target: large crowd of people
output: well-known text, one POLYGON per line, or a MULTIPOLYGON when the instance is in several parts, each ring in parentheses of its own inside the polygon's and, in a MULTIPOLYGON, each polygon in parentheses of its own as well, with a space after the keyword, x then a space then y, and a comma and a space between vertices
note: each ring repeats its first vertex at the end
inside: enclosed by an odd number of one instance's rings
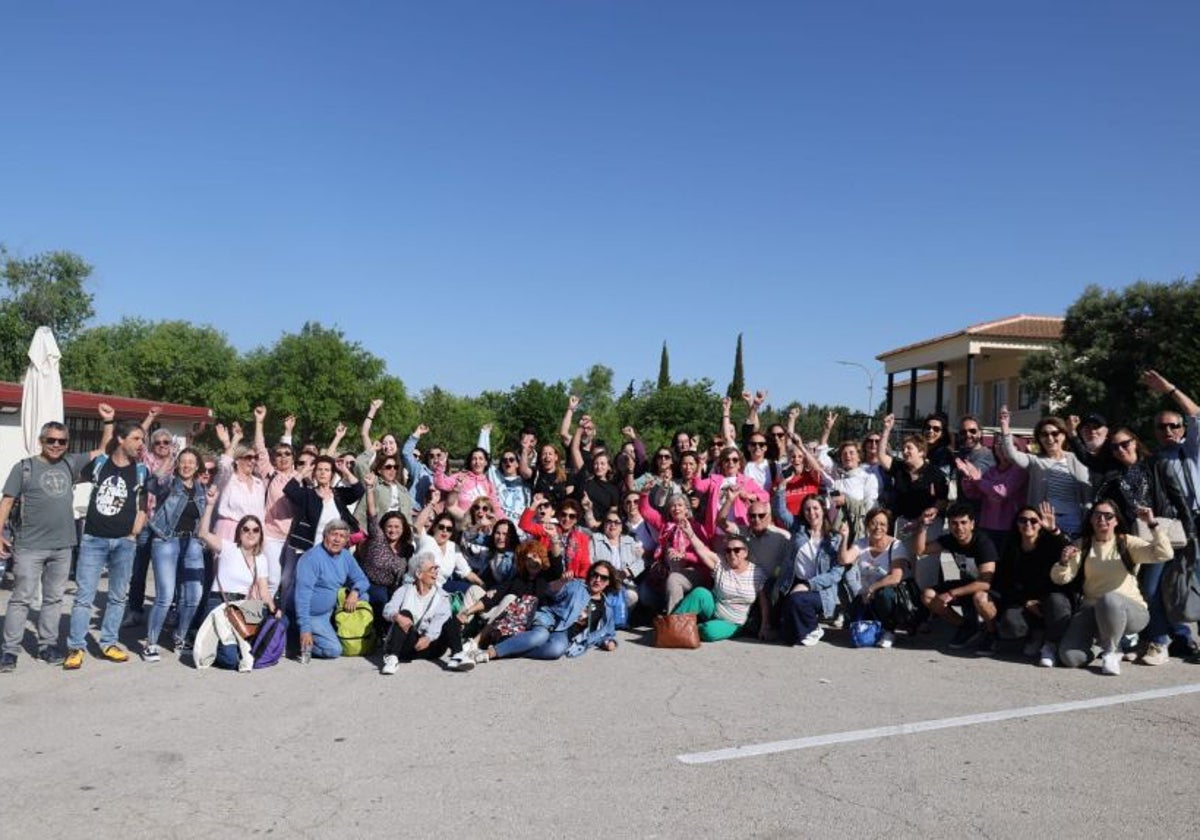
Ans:
POLYGON ((1200 470, 1200 406, 1155 371, 1146 372, 1142 384, 1166 401, 1155 419, 1156 451, 1151 452, 1130 428, 1096 415, 1040 418, 1028 442, 1011 434, 1008 409, 1000 409, 990 446, 978 418, 930 415, 919 432, 896 439, 892 415, 862 437, 831 442, 839 418, 830 414, 817 441, 796 434, 797 409, 782 423, 759 423, 765 393, 744 394, 748 414, 738 430, 727 399, 711 430, 680 430, 670 444, 648 452, 632 427, 607 443, 571 396, 556 440, 542 441, 528 428, 496 448, 488 425, 470 452, 448 453, 422 424, 405 437, 372 428, 382 401, 367 407, 359 446, 344 447, 345 426, 325 445, 295 441, 292 417, 276 442, 265 439, 266 406, 256 407, 249 441, 239 423, 215 427, 223 451, 215 456, 177 444, 155 419, 118 419, 108 405, 98 407, 105 435, 95 452, 69 454, 68 427, 52 421, 40 430, 41 453, 16 463, 2 488, 0 549, 11 550, 13 585, 4 620, 0 672, 15 671, 31 628, 40 660, 76 671, 89 659, 161 661, 166 647, 188 664, 248 672, 279 656, 267 642, 251 643, 255 627, 275 626, 280 646, 301 661, 342 656, 349 640, 377 638, 376 665, 388 676, 413 659, 435 660, 458 672, 508 658, 555 659, 618 649, 622 630, 649 627, 658 614, 693 614, 704 644, 736 638, 808 648, 840 632, 881 648, 920 643, 920 633, 943 622, 954 628, 949 647, 988 656, 1002 649, 1044 667, 1098 665, 1104 674, 1119 674, 1124 661, 1161 666, 1174 655, 1198 662, 1196 639, 1163 580, 1194 570, 1200 470), (80 530, 72 512, 72 486, 84 480, 93 485, 80 530), (107 591, 95 644, 89 648, 94 602, 107 572, 107 591), (65 647, 59 621, 71 576, 76 581, 65 647), (145 629, 138 651, 119 641, 121 629, 145 629), (28 628, 29 610, 40 596, 36 627, 28 628))

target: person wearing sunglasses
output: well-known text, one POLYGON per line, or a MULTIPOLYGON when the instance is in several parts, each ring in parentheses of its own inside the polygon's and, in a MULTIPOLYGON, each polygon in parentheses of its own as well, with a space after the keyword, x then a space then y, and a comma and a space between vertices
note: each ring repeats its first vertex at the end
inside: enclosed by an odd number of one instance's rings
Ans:
POLYGON ((923 436, 926 446, 926 460, 940 470, 949 479, 954 467, 954 452, 951 446, 950 430, 948 426, 948 416, 942 412, 936 412, 929 415, 924 419, 922 429, 923 436))
MULTIPOLYGON (((413 525, 416 543, 416 554, 429 553, 437 559, 438 586, 449 592, 465 592, 473 585, 486 588, 484 582, 473 570, 461 551, 455 538, 458 529, 456 520, 453 515, 447 512, 435 514, 434 509, 437 500, 435 494, 418 515, 413 525)), ((434 494, 440 492, 435 489, 434 494)))
POLYGON ((614 599, 621 597, 619 577, 615 568, 606 561, 596 561, 583 577, 570 580, 556 592, 548 593, 548 601, 534 613, 531 628, 484 649, 464 654, 472 657, 475 664, 481 664, 498 659, 520 657, 544 660, 555 660, 565 656, 575 658, 594 648, 611 652, 617 649, 614 599))
POLYGON ((0 673, 16 669, 30 604, 40 584, 42 592, 37 631, 39 660, 52 665, 62 665, 60 620, 63 596, 71 565, 73 549, 78 542, 73 510, 73 487, 80 479, 85 466, 105 451, 114 431, 114 411, 107 403, 97 405, 104 433, 99 445, 93 452, 68 454, 69 434, 66 425, 55 420, 44 424, 39 433, 40 453, 14 464, 3 486, 0 504, 0 555, 12 550, 14 581, 4 620, 3 648, 0 652, 0 673), (13 523, 11 540, 5 536, 12 512, 19 501, 21 517, 13 523))
POLYGON ((222 613, 226 602, 249 600, 260 602, 265 610, 279 618, 283 617, 282 607, 274 598, 269 577, 269 563, 264 550, 264 530, 261 520, 253 515, 244 516, 236 525, 233 539, 225 539, 215 532, 213 525, 219 492, 216 487, 209 487, 206 494, 206 514, 201 516, 197 537, 215 556, 213 579, 203 611, 205 617, 197 634, 193 660, 197 668, 205 668, 213 664, 221 668, 249 671, 253 665, 249 643, 225 628, 217 629, 223 618, 213 613, 222 613))
POLYGON ((520 529, 531 538, 539 540, 551 553, 562 552, 564 556, 563 560, 567 576, 583 578, 591 564, 589 533, 581 527, 582 507, 575 499, 563 499, 556 509, 542 494, 535 493, 530 507, 522 514, 518 524, 520 529))
MULTIPOLYGON (((902 441, 899 458, 894 458, 886 445, 880 445, 878 449, 879 462, 888 475, 891 487, 891 495, 898 533, 925 527, 925 521, 933 524, 933 537, 942 531, 941 513, 949 496, 946 475, 928 460, 926 439, 911 434, 902 441)), ((889 441, 895 422, 895 415, 889 414, 883 418, 882 441, 889 441)))
MULTIPOLYGON (((1130 429, 1121 426, 1109 435, 1107 445, 1117 466, 1102 476, 1098 483, 1095 499, 1112 501, 1126 521, 1133 521, 1139 508, 1147 507, 1153 510, 1156 518, 1166 517, 1178 519, 1185 537, 1194 547, 1196 534, 1192 511, 1169 460, 1149 458, 1149 453, 1130 429)), ((1172 625, 1168 619, 1165 605, 1160 592, 1164 566, 1159 563, 1141 567, 1138 573, 1140 591, 1149 608, 1150 620, 1143 635, 1149 639, 1139 660, 1145 665, 1161 665, 1169 662, 1169 649, 1172 636, 1178 637, 1185 647, 1191 647, 1191 629, 1186 623, 1172 625)), ((1181 558, 1184 551, 1192 550, 1185 546, 1178 550, 1181 558)))
POLYGON ((1014 464, 1004 453, 997 439, 994 443, 994 457, 989 467, 983 470, 975 462, 960 458, 955 460, 962 494, 959 498, 975 504, 979 526, 1002 554, 1012 534, 1012 525, 1019 506, 1024 505, 1027 492, 1028 472, 1014 464))
MULTIPOLYGON (((146 467, 150 475, 169 482, 175 468, 176 451, 174 438, 169 430, 162 428, 151 430, 161 411, 160 407, 153 405, 140 425, 148 442, 140 454, 140 460, 146 467)), ((126 612, 122 627, 139 627, 143 623, 147 581, 152 558, 152 531, 147 526, 139 535, 132 568, 126 612)), ((153 517, 156 500, 153 494, 148 493, 146 499, 148 521, 153 517)))
MULTIPOLYGON (((503 449, 497 462, 489 466, 488 475, 499 503, 497 516, 515 522, 529 505, 532 496, 529 484, 520 474, 520 458, 515 449, 503 449)), ((490 456, 492 423, 481 425, 477 442, 477 447, 490 456)))
POLYGON ((1029 473, 1026 503, 1039 508, 1042 501, 1049 501, 1054 508, 1058 527, 1071 537, 1079 535, 1085 523, 1085 512, 1092 497, 1091 475, 1087 466, 1067 448, 1068 429, 1063 420, 1054 416, 1040 418, 1034 429, 1034 435, 1040 454, 1022 453, 1015 445, 1010 426, 1010 413, 1006 404, 999 411, 1000 447, 1007 458, 1029 473))
POLYGON ((1150 528, 1152 538, 1150 542, 1128 534, 1122 514, 1113 502, 1101 499, 1092 506, 1082 538, 1066 548, 1050 573, 1054 584, 1065 585, 1081 577, 1081 608, 1071 619, 1058 649, 1059 661, 1066 667, 1081 667, 1091 662, 1093 644, 1099 645, 1102 674, 1119 676, 1122 657, 1120 643, 1123 636, 1141 632, 1150 622, 1149 609, 1139 589, 1136 574, 1139 564, 1162 564, 1175 556, 1164 527, 1159 529, 1153 509, 1139 506, 1136 516, 1150 528))
POLYGON ((496 489, 489 476, 490 466, 490 457, 487 450, 476 446, 467 456, 467 469, 448 474, 441 470, 434 470, 434 486, 444 494, 456 493, 458 506, 465 509, 474 501, 479 498, 487 499, 494 510, 501 508, 496 489))
MULTIPOLYGON (((741 536, 728 535, 724 541, 723 556, 709 549, 697 535, 688 522, 682 528, 698 557, 713 573, 712 587, 697 587, 692 589, 672 611, 677 614, 696 614, 700 637, 703 642, 713 642, 728 639, 738 634, 746 623, 752 607, 757 604, 760 615, 770 615, 770 602, 766 591, 768 578, 765 572, 750 562, 748 544, 741 536)), ((769 634, 769 624, 760 623, 757 630, 759 639, 766 639, 769 634)))
POLYGON ((616 507, 612 507, 603 512, 599 529, 593 532, 590 539, 590 554, 594 561, 604 560, 612 564, 619 574, 626 603, 627 610, 632 611, 638 602, 638 595, 635 580, 644 570, 645 565, 642 546, 634 536, 623 532, 623 521, 616 507))
POLYGON ((692 484, 696 492, 704 495, 705 501, 696 530, 708 545, 726 530, 726 522, 731 522, 741 529, 748 525, 747 509, 755 501, 770 501, 770 494, 761 484, 741 472, 743 457, 736 447, 728 446, 721 451, 717 470, 709 476, 695 479, 692 484))
POLYGON ((1066 584, 1056 584, 1051 579, 1051 572, 1069 542, 1057 526, 1053 507, 1044 500, 1038 509, 1024 504, 1014 514, 1013 534, 1000 554, 992 584, 995 601, 981 606, 981 615, 996 622, 999 639, 1024 641, 1023 655, 1036 658, 1040 667, 1052 667, 1056 664, 1057 650, 1079 599, 1079 579, 1066 584))

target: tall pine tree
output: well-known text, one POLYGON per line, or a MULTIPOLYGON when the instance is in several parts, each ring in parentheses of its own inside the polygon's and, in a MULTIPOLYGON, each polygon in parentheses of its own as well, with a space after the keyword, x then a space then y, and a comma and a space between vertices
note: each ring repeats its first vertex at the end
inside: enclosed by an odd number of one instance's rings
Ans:
POLYGON ((664 340, 660 358, 660 364, 657 383, 657 387, 660 389, 668 388, 671 384, 669 372, 669 356, 666 342, 664 340))
POLYGON ((739 399, 745 389, 743 361, 743 338, 742 333, 738 333, 733 374, 733 377, 727 389, 727 396, 735 400, 739 399))

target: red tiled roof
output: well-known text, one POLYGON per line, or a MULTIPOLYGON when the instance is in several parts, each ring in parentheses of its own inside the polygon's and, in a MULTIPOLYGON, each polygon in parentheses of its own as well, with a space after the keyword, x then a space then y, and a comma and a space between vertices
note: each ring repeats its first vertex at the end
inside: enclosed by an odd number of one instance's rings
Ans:
POLYGON ((921 347, 964 335, 975 335, 999 338, 1012 338, 1032 340, 1061 340, 1063 320, 1061 316, 1030 315, 1019 314, 973 325, 960 330, 900 347, 878 355, 876 359, 882 361, 888 357, 921 347))
MULTIPOLYGON (((204 422, 212 419, 212 412, 210 408, 167 403, 110 395, 99 394, 65 389, 63 393, 64 410, 71 413, 81 412, 94 413, 100 403, 105 402, 113 407, 118 416, 141 420, 152 405, 161 408, 160 419, 186 420, 196 422, 204 422)), ((21 406, 23 384, 0 382, 0 405, 21 406)))

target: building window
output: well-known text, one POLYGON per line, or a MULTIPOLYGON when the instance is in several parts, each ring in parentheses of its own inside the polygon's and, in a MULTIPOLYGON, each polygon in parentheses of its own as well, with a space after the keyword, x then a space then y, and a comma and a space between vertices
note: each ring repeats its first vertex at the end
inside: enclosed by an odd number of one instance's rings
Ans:
POLYGON ((993 425, 998 423, 998 419, 999 411, 1002 406, 1006 405, 1008 400, 1007 395, 1008 392, 1006 380, 1001 379, 991 382, 991 392, 990 421, 993 425))
POLYGON ((1018 391, 1017 406, 1018 410, 1029 410, 1035 408, 1040 401, 1039 394, 1032 389, 1029 385, 1022 383, 1018 385, 1018 391))
POLYGON ((978 383, 971 384, 970 400, 967 413, 978 416, 981 412, 983 390, 982 385, 978 383))
POLYGON ((98 447, 102 436, 103 427, 101 419, 97 416, 83 417, 67 416, 66 421, 70 438, 69 451, 73 453, 83 453, 90 452, 98 447))

